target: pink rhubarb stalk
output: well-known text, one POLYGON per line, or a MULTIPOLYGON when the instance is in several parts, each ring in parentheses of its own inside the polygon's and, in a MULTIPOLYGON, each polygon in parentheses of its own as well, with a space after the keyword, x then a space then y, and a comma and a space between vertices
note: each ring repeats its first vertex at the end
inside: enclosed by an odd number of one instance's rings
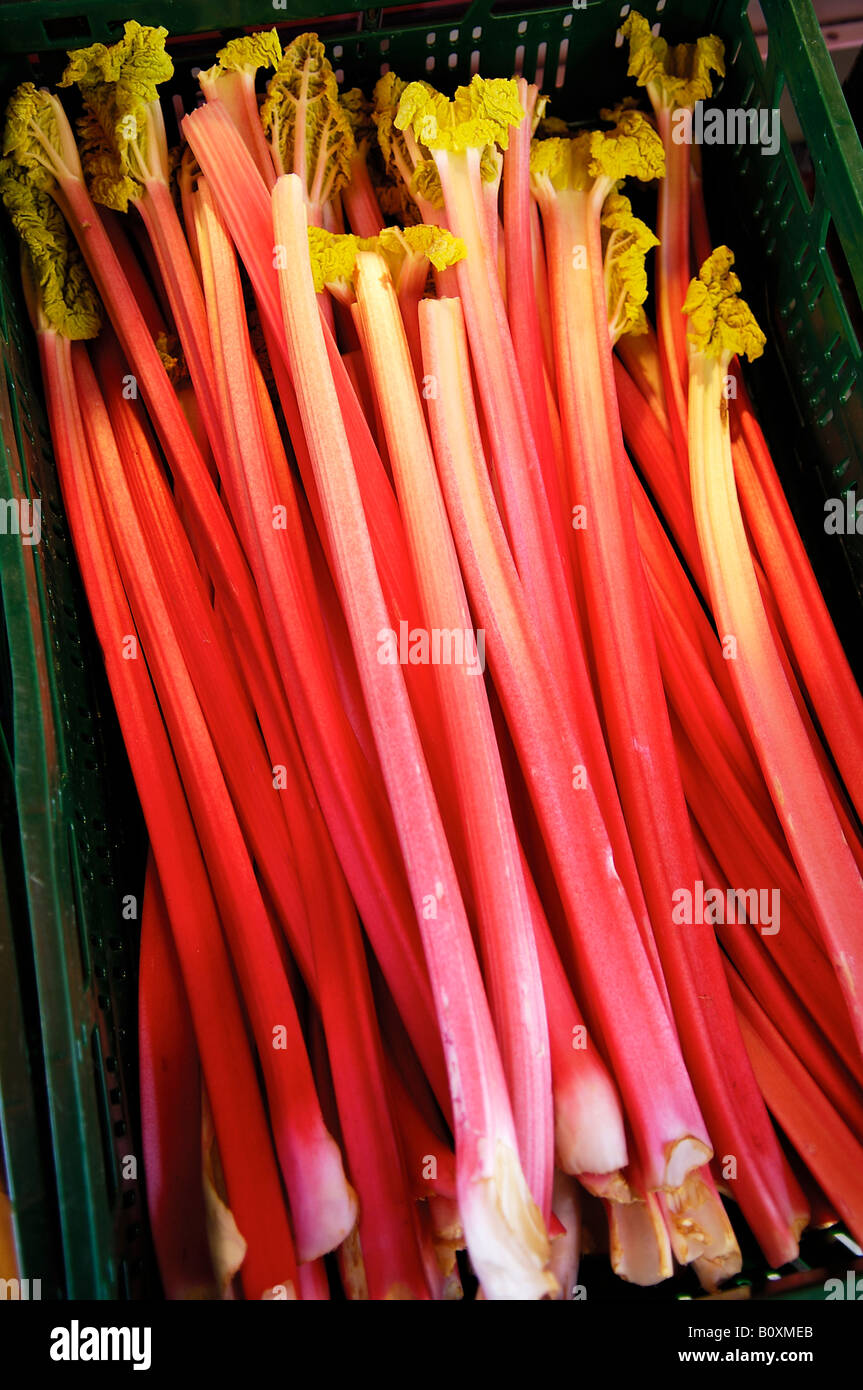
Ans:
POLYGON ((455 1127, 459 1204, 473 1264, 489 1298, 538 1298, 553 1290, 553 1281, 547 1273, 548 1242, 540 1213, 531 1198, 519 1164, 513 1119, 500 1058, 461 896, 399 666, 377 661, 377 634, 389 624, 321 326, 307 250, 307 225, 301 182, 294 175, 279 178, 273 194, 275 241, 286 249, 286 267, 278 274, 290 365, 327 526, 330 547, 422 935, 449 1072, 455 1127))

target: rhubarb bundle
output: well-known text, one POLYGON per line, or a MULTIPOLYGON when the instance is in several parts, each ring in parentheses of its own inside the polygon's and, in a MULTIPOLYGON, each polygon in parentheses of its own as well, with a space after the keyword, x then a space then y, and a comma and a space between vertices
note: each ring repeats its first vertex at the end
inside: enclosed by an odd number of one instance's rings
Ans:
POLYGON ((128 22, 119 41, 70 52, 59 96, 24 82, 6 109, 0 192, 17 233, 66 516, 150 839, 140 952, 141 1124, 154 1239, 166 1296, 316 1299, 579 1298, 583 1215, 622 1279, 653 1285, 688 1264, 708 1291, 741 1271, 735 1207, 773 1267, 793 1263, 811 1214, 802 1184, 863 1239, 858 1149, 863 1143, 863 907, 859 693, 808 561, 735 357, 769 351, 722 245, 698 266, 690 254, 691 149, 672 133, 724 66, 719 38, 671 48, 633 12, 623 26, 635 90, 577 130, 546 121, 547 97, 521 77, 478 75, 451 96, 388 72, 370 93, 343 89, 316 34, 282 45, 276 29, 234 40, 178 95, 167 31, 128 22), (649 210, 658 184, 656 231, 635 210, 649 210))

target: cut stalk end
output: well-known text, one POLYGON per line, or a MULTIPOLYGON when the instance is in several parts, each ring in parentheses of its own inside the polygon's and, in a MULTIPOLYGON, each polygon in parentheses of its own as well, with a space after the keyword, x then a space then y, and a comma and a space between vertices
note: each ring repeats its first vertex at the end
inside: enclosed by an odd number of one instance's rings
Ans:
POLYGON ((483 1166, 486 1172, 466 1185, 459 1199, 471 1259, 487 1300, 535 1300, 555 1296, 558 1291, 557 1281, 549 1270, 550 1248, 547 1232, 540 1212, 530 1195, 516 1153, 510 1145, 498 1139, 495 1144, 492 1163, 483 1166))
POLYGON ((683 1187, 689 1175, 711 1159, 713 1153, 702 1141, 692 1136, 687 1136, 666 1148, 666 1170, 664 1188, 672 1190, 683 1187))

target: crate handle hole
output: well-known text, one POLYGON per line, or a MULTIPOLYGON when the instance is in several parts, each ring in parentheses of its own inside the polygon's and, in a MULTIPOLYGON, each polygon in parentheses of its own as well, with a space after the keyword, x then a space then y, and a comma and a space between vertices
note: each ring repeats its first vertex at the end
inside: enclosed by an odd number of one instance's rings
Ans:
POLYGON ((565 79, 569 45, 569 39, 564 39, 560 44, 559 48, 557 69, 554 83, 555 89, 559 89, 563 86, 565 79))
POLYGON ((46 38, 50 41, 62 41, 82 37, 91 37, 91 30, 89 20, 86 15, 76 15, 45 18, 42 23, 46 38))

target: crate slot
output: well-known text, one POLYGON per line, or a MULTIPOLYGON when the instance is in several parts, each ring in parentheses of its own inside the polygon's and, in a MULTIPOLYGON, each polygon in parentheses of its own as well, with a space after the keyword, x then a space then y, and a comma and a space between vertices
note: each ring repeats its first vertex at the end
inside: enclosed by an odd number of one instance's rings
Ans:
POLYGON ((42 26, 46 39, 51 43, 90 37, 92 33, 88 17, 84 14, 67 16, 47 17, 43 19, 42 26))
POLYGON ((558 60, 554 83, 555 90, 560 89, 563 85, 565 80, 569 45, 569 40, 565 38, 561 41, 558 52, 558 60))
MULTIPOLYGON (((117 1179, 116 1158, 111 1131, 112 1125, 105 1074, 102 1064, 102 1048, 99 1027, 94 1025, 91 1034, 91 1052, 100 1132, 109 1205, 113 1206, 117 1193, 117 1179)), ((114 1062, 114 1058, 106 1058, 105 1067, 111 1070, 109 1063, 114 1062)))

